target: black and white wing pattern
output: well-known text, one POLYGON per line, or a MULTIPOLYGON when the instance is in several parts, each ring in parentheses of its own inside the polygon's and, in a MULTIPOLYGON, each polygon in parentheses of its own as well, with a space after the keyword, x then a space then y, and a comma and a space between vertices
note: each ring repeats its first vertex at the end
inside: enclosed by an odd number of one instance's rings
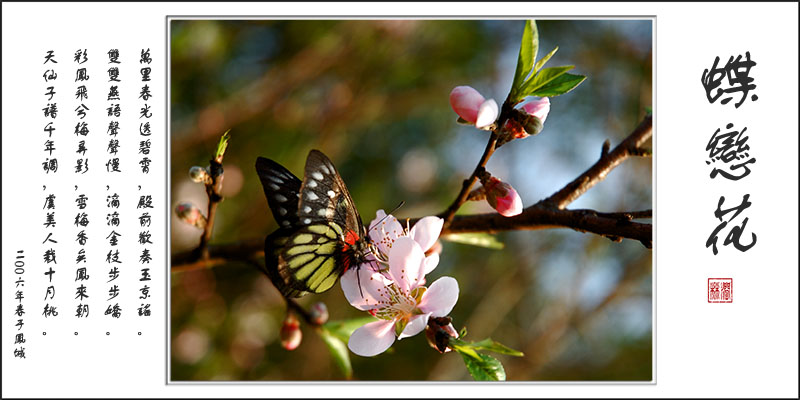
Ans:
POLYGON ((341 226, 346 232, 352 231, 360 236, 363 232, 362 221, 346 186, 332 162, 321 151, 313 150, 309 153, 306 163, 304 180, 300 189, 301 194, 298 209, 298 216, 301 224, 305 225, 320 220, 332 221, 341 226))
POLYGON ((285 295, 289 297, 301 297, 307 292, 296 290, 289 286, 280 271, 280 255, 289 237, 294 233, 292 229, 298 225, 297 206, 299 199, 299 193, 302 181, 275 161, 258 156, 256 163, 256 170, 261 182, 270 209, 279 227, 276 231, 269 235, 265 241, 265 265, 264 272, 277 288, 285 295))
POLYGON ((274 161, 263 157, 258 157, 256 163, 256 170, 261 182, 270 209, 280 229, 298 226, 298 206, 299 194, 302 183, 302 181, 281 165, 274 161))
POLYGON ((299 297, 308 293, 321 293, 331 288, 339 278, 349 267, 360 264, 364 259, 367 246, 366 232, 347 188, 330 160, 321 152, 312 149, 307 159, 304 178, 302 182, 276 162, 260 157, 255 164, 272 212, 280 228, 268 236, 265 242, 266 273, 280 291, 287 297, 299 297))

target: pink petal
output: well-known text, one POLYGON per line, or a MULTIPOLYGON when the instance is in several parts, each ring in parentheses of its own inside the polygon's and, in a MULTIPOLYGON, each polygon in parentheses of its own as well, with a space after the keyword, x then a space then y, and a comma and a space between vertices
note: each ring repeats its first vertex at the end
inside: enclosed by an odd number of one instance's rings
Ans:
POLYGON ((368 230, 368 234, 371 240, 375 243, 379 242, 382 237, 382 231, 379 224, 386 216, 386 215, 383 209, 379 209, 376 213, 376 218, 372 220, 369 224, 367 228, 368 230))
POLYGON ((374 356, 385 351, 391 346, 395 339, 394 326, 394 321, 378 320, 380 321, 370 322, 355 330, 349 339, 348 344, 349 349, 354 353, 361 356, 368 357, 374 356))
POLYGON ((543 97, 541 99, 529 102, 523 105, 522 107, 528 114, 533 115, 540 119, 542 123, 544 123, 550 110, 550 101, 548 97, 543 97))
POLYGON ((424 261, 425 264, 424 269, 424 274, 427 275, 437 267, 440 259, 440 257, 438 253, 432 253, 432 254, 426 257, 424 261))
POLYGON ((447 316, 455 305, 457 301, 459 292, 458 283, 454 278, 445 276, 440 278, 431 284, 425 292, 418 306, 423 312, 430 313, 435 317, 440 317, 447 316))
POLYGON ((424 252, 427 252, 435 243, 443 227, 443 219, 438 217, 429 216, 421 219, 410 229, 409 236, 411 237, 418 243, 424 252))
POLYGON ((418 244, 412 239, 408 237, 400 237, 395 242, 389 255, 389 269, 390 275, 395 283, 403 292, 407 293, 412 289, 420 285, 420 279, 424 277, 423 273, 424 269, 424 253, 418 244))
POLYGON ((496 198, 497 205, 496 210, 502 215, 506 217, 512 217, 521 214, 523 208, 521 198, 515 190, 509 184, 506 188, 507 192, 506 196, 496 198))
POLYGON ((469 86, 458 86, 451 91, 450 96, 450 104, 454 111, 463 119, 471 123, 476 123, 479 108, 485 99, 477 90, 469 86))
POLYGON ((417 315, 411 318, 409 322, 406 326, 402 333, 398 336, 398 340, 408 337, 413 336, 421 332, 427 326, 428 320, 431 314, 427 313, 425 314, 417 315))
POLYGON ((480 106, 475 123, 477 128, 481 129, 490 125, 495 122, 497 118, 499 113, 499 109, 497 104, 494 99, 490 99, 483 102, 480 106))
POLYGON ((374 271, 372 265, 365 264, 358 268, 352 268, 345 272, 340 281, 341 287, 348 302, 354 307, 361 310, 366 311, 378 308, 378 303, 382 298, 381 291, 385 292, 385 287, 391 284, 391 280, 387 279, 381 274, 374 271))
POLYGON ((388 255, 395 240, 400 236, 404 236, 404 231, 403 227, 400 223, 394 216, 385 214, 382 210, 378 210, 376 219, 369 225, 370 231, 369 233, 371 241, 377 245, 380 252, 388 255))

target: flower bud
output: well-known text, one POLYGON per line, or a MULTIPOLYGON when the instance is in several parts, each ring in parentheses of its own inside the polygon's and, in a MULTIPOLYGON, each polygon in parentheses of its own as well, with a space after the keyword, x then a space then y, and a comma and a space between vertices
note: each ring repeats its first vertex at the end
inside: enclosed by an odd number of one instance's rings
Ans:
POLYGON ((537 100, 528 102, 523 105, 522 108, 527 114, 537 117, 541 121, 542 125, 545 121, 550 110, 550 101, 548 97, 544 97, 537 100))
POLYGON ((452 325, 450 317, 431 317, 425 329, 426 337, 430 346, 441 353, 445 353, 451 351, 449 347, 449 339, 452 337, 458 339, 459 335, 452 325))
POLYGON ((299 321, 293 313, 289 312, 283 322, 280 332, 281 344, 285 349, 290 351, 295 349, 302 343, 302 330, 301 332, 299 321))
POLYGON ((450 102, 451 106, 461 119, 481 129, 487 128, 495 122, 499 113, 498 105, 494 99, 487 100, 476 90, 469 86, 458 86, 451 91, 450 96, 450 102))
POLYGON ((488 203, 502 215, 508 217, 519 215, 522 211, 522 200, 512 186, 492 176, 484 185, 486 192, 486 199, 488 203))
POLYGON ((200 229, 204 229, 206 225, 206 218, 198 208, 193 204, 188 202, 184 202, 177 205, 175 210, 178 218, 184 222, 196 227, 200 229))
POLYGON ((523 121, 523 125, 526 135, 535 135, 541 132, 543 128, 543 121, 534 115, 526 115, 526 117, 523 121))
POLYGON ((200 183, 204 183, 208 181, 210 177, 206 169, 199 166, 194 166, 190 168, 189 174, 190 178, 193 182, 200 183))
POLYGON ((469 86, 458 86, 453 89, 450 94, 450 104, 454 111, 463 119, 473 124, 477 121, 478 109, 479 111, 481 105, 485 100, 483 96, 475 89, 469 86))
POLYGON ((311 318, 311 322, 317 325, 321 325, 327 322, 329 315, 326 305, 322 302, 318 302, 313 304, 309 310, 309 313, 311 318))

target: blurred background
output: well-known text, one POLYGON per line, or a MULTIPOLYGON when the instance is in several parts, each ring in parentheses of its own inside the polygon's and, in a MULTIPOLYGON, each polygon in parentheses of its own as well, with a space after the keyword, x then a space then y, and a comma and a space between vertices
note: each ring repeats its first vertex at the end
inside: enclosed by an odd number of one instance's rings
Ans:
MULTIPOLYGON (((449 205, 481 156, 488 134, 458 124, 447 97, 454 86, 469 85, 501 104, 511 87, 524 22, 520 20, 475 20, 239 21, 171 20, 171 207, 188 200, 205 211, 208 202, 203 185, 189 181, 189 167, 208 165, 221 134, 230 128, 232 137, 224 159, 225 179, 212 244, 262 238, 276 228, 254 168, 257 155, 274 159, 301 177, 308 150, 318 148, 330 157, 347 184, 365 223, 374 218, 376 209, 390 210, 403 199, 405 205, 394 214, 399 218, 438 214, 449 205)), ((563 229, 509 232, 497 235, 506 249, 495 250, 444 241, 440 264, 427 281, 446 275, 458 279, 461 296, 451 315, 456 328, 468 327, 468 341, 490 337, 526 354, 520 358, 498 355, 510 380, 652 380, 652 252, 633 240, 615 243, 599 236, 563 229)), ((589 77, 573 91, 554 99, 542 134, 502 146, 488 163, 488 171, 517 188, 526 207, 554 193, 597 161, 604 139, 615 146, 634 129, 652 103, 652 22, 648 20, 539 20, 540 57, 559 45, 548 66, 575 65, 573 72, 589 77)), ((171 380, 342 380, 321 339, 305 326, 302 346, 291 352, 282 349, 278 335, 286 305, 268 279, 251 265, 235 262, 210 269, 171 273, 171 380)), ((356 380, 471 380, 458 354, 432 351, 422 334, 397 342, 389 352, 370 359, 351 355, 356 380)), ((625 162, 568 208, 590 208, 606 212, 652 209, 652 159, 634 158, 625 162)), ((347 304, 338 285, 324 294, 299 299, 307 307, 318 300, 327 303, 332 321, 365 316, 347 304)), ((172 212, 170 251, 174 254, 197 247, 201 231, 179 221, 172 212)), ((486 202, 470 202, 459 213, 492 212, 486 202)))

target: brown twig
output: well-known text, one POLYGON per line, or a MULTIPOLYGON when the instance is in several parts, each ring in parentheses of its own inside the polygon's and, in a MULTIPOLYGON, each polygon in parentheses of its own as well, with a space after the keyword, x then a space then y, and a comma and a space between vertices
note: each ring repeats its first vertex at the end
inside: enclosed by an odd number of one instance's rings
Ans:
POLYGON ((171 260, 173 272, 210 268, 232 261, 240 261, 245 262, 254 257, 263 257, 264 253, 264 238, 258 238, 217 245, 210 245, 206 248, 209 254, 208 258, 200 258, 198 253, 194 250, 180 253, 173 255, 171 260))
POLYGON ((595 185, 604 179, 608 173, 627 158, 648 153, 640 147, 652 136, 652 116, 648 114, 631 134, 609 153, 608 146, 604 144, 600 159, 590 168, 563 188, 548 198, 541 201, 541 204, 559 209, 563 209, 595 185))
MULTIPOLYGON (((517 216, 508 218, 495 213, 457 216, 452 221, 451 225, 442 230, 441 235, 481 232, 490 233, 514 230, 532 230, 558 228, 568 228, 582 232, 589 232, 603 236, 615 241, 630 239, 639 241, 647 248, 652 248, 652 224, 633 222, 632 219, 643 218, 651 218, 652 210, 617 213, 602 213, 591 210, 559 210, 536 205, 525 208, 523 213, 517 216)), ((263 238, 221 245, 209 246, 211 257, 207 260, 196 260, 192 251, 176 254, 172 260, 172 272, 214 267, 227 261, 242 261, 250 258, 263 256, 263 238)), ((412 225, 418 219, 413 219, 409 221, 412 225)))
MULTIPOLYGON (((454 202, 439 216, 447 220, 440 235, 476 232, 493 233, 514 230, 532 230, 556 228, 565 228, 597 234, 616 242, 626 239, 637 240, 647 248, 652 248, 652 224, 632 221, 636 219, 652 218, 652 210, 626 212, 606 213, 588 209, 568 210, 564 208, 593 186, 604 179, 609 172, 627 158, 649 152, 640 147, 652 136, 652 119, 648 115, 632 133, 609 153, 606 145, 599 160, 585 172, 553 195, 523 210, 521 214, 514 217, 505 217, 496 213, 454 216, 456 212, 468 197, 469 191, 494 151, 497 136, 493 131, 481 160, 472 175, 465 181, 461 191, 454 202)), ((213 267, 228 261, 246 260, 255 256, 263 256, 263 239, 259 239, 207 247, 208 257, 201 259, 195 251, 176 254, 172 259, 172 271, 181 271, 213 267)), ((419 219, 410 219, 411 226, 419 219)))
POLYGON ((641 211, 629 213, 602 213, 591 210, 563 210, 553 209, 540 204, 536 204, 527 208, 519 215, 512 217, 505 217, 497 213, 457 216, 453 220, 451 225, 442 231, 442 235, 461 233, 472 233, 477 232, 492 233, 515 230, 532 230, 556 228, 568 228, 582 232, 589 232, 603 236, 613 241, 618 242, 625 238, 639 241, 647 248, 652 248, 652 224, 632 222, 633 218, 649 218, 641 215, 651 215, 651 211, 641 211))
POLYGON ((463 181, 462 187, 456 198, 447 209, 438 215, 440 217, 444 219, 444 227, 446 228, 451 224, 456 212, 467 201, 471 189, 482 173, 485 172, 485 167, 494 152, 502 143, 498 143, 500 136, 500 130, 508 119, 519 111, 514 109, 507 97, 502 106, 498 118, 491 128, 491 134, 483 154, 477 164, 470 177, 463 181))
POLYGON ((440 217, 444 219, 444 225, 445 227, 449 226, 452 221, 455 214, 458 210, 466 201, 472 187, 478 179, 480 173, 485 170, 485 167, 489 159, 494 152, 496 144, 499 136, 493 131, 482 156, 476 167, 470 177, 464 180, 461 190, 454 201, 446 210, 439 214, 440 217))
POLYGON ((223 176, 223 172, 222 163, 212 158, 210 162, 209 174, 210 176, 210 182, 207 182, 205 186, 208 199, 207 220, 197 250, 202 260, 208 260, 210 256, 208 249, 208 244, 211 238, 215 221, 216 211, 218 205, 222 198, 220 194, 222 186, 223 176))

